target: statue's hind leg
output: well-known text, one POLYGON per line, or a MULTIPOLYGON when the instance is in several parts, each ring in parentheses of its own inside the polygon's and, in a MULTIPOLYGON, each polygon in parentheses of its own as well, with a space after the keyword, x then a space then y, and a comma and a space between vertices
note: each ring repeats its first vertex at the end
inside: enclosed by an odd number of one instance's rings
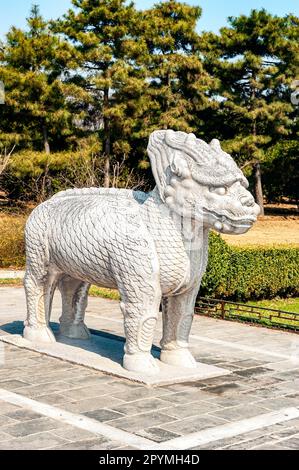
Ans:
POLYGON ((24 284, 27 304, 27 318, 24 324, 25 328, 23 334, 25 339, 32 341, 45 342, 55 342, 55 338, 53 333, 49 326, 49 322, 52 304, 52 300, 56 285, 56 276, 50 273, 42 275, 35 272, 29 269, 27 269, 24 280, 24 284))
POLYGON ((161 342, 161 353, 160 360, 168 364, 181 367, 194 368, 197 364, 189 349, 189 336, 194 314, 194 308, 197 295, 198 289, 194 289, 185 293, 171 297, 163 298, 162 302, 163 320, 163 336, 161 342))
POLYGON ((34 210, 26 225, 25 235, 26 245, 26 271, 24 279, 24 285, 26 297, 27 309, 27 317, 24 323, 25 328, 23 334, 25 339, 32 341, 51 342, 55 342, 55 337, 49 326, 50 313, 52 304, 52 300, 57 280, 57 273, 50 269, 47 235, 47 227, 43 213, 34 214, 34 210))
POLYGON ((64 275, 59 282, 59 288, 62 298, 62 314, 60 318, 60 332, 61 334, 70 338, 81 339, 88 339, 91 337, 88 329, 84 322, 85 311, 87 306, 88 292, 90 284, 73 278, 67 275, 64 275))

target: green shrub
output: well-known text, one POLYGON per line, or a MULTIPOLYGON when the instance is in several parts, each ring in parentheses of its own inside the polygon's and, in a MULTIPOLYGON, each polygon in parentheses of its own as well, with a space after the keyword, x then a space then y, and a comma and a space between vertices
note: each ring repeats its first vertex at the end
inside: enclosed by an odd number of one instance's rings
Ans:
POLYGON ((8 193, 10 198, 20 200, 33 200, 39 202, 43 201, 56 192, 60 190, 75 186, 89 186, 93 184, 97 184, 96 175, 99 170, 100 161, 99 158, 93 158, 90 152, 86 151, 78 152, 59 152, 48 155, 46 153, 28 150, 13 154, 6 171, 5 177, 1 183, 4 190, 8 193))
POLYGON ((295 296, 299 294, 299 248, 293 247, 237 247, 230 247, 217 235, 211 232, 209 243, 209 260, 206 273, 203 278, 200 295, 209 297, 230 299, 231 300, 268 299, 278 296, 284 297, 291 296, 295 296))
MULTIPOLYGON (((0 181, 0 186, 7 194, 10 200, 41 202, 61 190, 73 187, 103 186, 105 156, 98 152, 96 145, 90 145, 76 151, 67 151, 48 154, 41 152, 29 150, 25 150, 13 153, 4 174, 2 174, 0 181)), ((145 184, 141 170, 138 170, 138 174, 132 171, 127 162, 120 163, 114 155, 110 158, 111 170, 111 184, 118 187, 135 187, 145 184)))
POLYGON ((231 256, 231 249, 229 246, 220 236, 213 232, 211 232, 209 238, 209 258, 206 272, 202 280, 200 294, 209 297, 214 297, 215 292, 223 292, 226 290, 230 256, 231 256))
POLYGON ((265 195, 269 201, 279 200, 283 196, 288 197, 293 200, 298 201, 299 199, 299 175, 298 171, 299 157, 299 144, 298 140, 294 141, 290 140, 284 141, 282 140, 267 151, 266 161, 263 164, 262 170, 263 176, 262 176, 265 195))

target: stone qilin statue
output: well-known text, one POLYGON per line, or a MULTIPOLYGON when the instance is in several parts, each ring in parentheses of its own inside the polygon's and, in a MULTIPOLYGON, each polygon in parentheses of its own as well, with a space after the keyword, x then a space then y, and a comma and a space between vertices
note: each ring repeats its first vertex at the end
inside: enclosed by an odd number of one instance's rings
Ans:
POLYGON ((259 210, 247 188, 248 182, 231 157, 221 149, 219 141, 214 139, 209 145, 191 134, 169 130, 162 130, 151 133, 147 150, 156 184, 154 190, 148 193, 133 190, 92 188, 67 190, 57 194, 34 209, 26 225, 26 245, 27 263, 24 283, 26 292, 28 313, 23 336, 28 340, 46 342, 56 340, 49 326, 52 299, 55 288, 59 287, 62 297, 62 314, 60 320, 60 333, 68 337, 85 339, 89 337, 89 332, 84 322, 88 291, 90 283, 109 288, 116 288, 120 291, 126 341, 123 365, 126 369, 144 374, 153 374, 159 371, 158 361, 154 360, 150 353, 160 305, 163 313, 163 332, 160 360, 168 364, 183 367, 196 367, 196 362, 188 348, 188 341, 196 298, 207 262, 208 250, 208 231, 213 228, 222 233, 240 234, 246 232, 256 220, 259 210))

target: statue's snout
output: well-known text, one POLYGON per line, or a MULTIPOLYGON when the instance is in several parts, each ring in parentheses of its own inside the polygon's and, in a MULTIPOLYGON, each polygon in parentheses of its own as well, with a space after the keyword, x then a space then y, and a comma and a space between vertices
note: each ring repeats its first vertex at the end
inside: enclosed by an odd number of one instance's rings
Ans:
POLYGON ((247 190, 245 190, 243 194, 239 197, 240 202, 244 208, 244 209, 248 210, 247 209, 256 217, 260 214, 260 208, 258 204, 256 204, 255 200, 251 193, 247 190))
POLYGON ((260 215, 261 209, 259 205, 254 202, 253 209, 254 209, 254 213, 256 216, 257 217, 260 215))
POLYGON ((243 205, 248 207, 252 207, 255 203, 253 196, 248 192, 248 194, 241 197, 240 200, 242 204, 243 205))

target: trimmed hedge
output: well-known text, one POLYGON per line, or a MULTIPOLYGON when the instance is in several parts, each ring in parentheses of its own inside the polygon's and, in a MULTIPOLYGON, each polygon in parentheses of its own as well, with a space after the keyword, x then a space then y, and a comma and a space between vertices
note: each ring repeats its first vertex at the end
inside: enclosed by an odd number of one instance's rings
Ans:
POLYGON ((219 235, 211 232, 209 243, 209 260, 207 270, 203 280, 199 295, 203 296, 241 301, 252 299, 269 299, 278 296, 282 297, 295 296, 299 294, 299 248, 293 247, 231 247, 224 242, 219 235))
MULTIPOLYGON (((212 232, 209 241, 209 260, 207 270, 203 278, 199 296, 203 296, 241 301, 259 299, 269 299, 277 296, 284 297, 299 295, 299 248, 293 247, 279 247, 275 248, 259 247, 231 247, 218 235, 212 232)), ((26 217, 7 215, 0 215, 0 268, 15 267, 21 268, 25 262, 23 232, 26 217)))

